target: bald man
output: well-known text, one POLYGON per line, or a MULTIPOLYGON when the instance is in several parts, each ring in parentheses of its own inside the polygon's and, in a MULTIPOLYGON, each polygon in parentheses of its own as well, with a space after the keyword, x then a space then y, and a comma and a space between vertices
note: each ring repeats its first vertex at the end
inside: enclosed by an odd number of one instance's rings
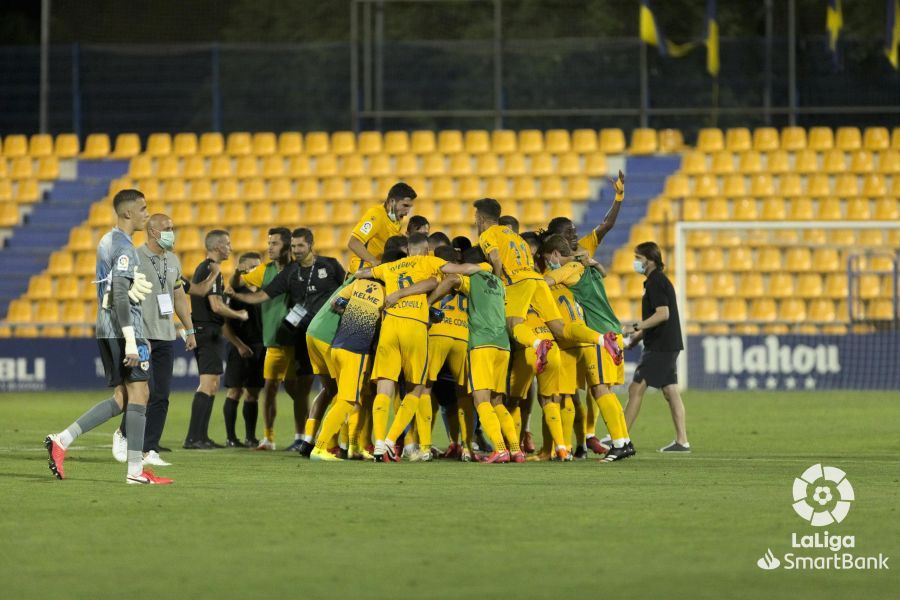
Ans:
MULTIPOLYGON (((172 251, 175 245, 174 223, 168 215, 156 213, 150 217, 146 226, 146 243, 137 249, 141 272, 145 273, 153 288, 141 303, 145 335, 150 341, 150 363, 149 399, 146 415, 146 426, 143 448, 145 464, 164 466, 170 464, 160 457, 159 452, 169 450, 160 446, 160 440, 167 416, 175 350, 174 345, 177 336, 173 315, 177 315, 185 330, 185 350, 192 351, 196 346, 189 301, 182 282, 182 270, 179 259, 172 251)), ((123 439, 127 436, 123 420, 120 430, 114 434, 113 451, 117 459, 122 458, 123 439)))

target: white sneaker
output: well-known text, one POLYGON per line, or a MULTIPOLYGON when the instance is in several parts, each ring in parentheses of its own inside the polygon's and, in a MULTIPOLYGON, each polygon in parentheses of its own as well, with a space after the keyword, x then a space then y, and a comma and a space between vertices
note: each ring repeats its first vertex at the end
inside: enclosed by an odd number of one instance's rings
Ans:
POLYGON ((432 461, 433 456, 431 452, 424 452, 420 449, 417 448, 412 452, 407 455, 410 462, 428 462, 432 461))
POLYGON ((115 460, 120 463, 124 463, 127 462, 127 438, 123 436, 120 429, 118 429, 113 433, 112 449, 112 453, 115 460))
POLYGON ((264 437, 260 442, 256 449, 256 450, 267 451, 272 451, 276 450, 276 446, 274 442, 264 437))
POLYGON ((171 466, 171 463, 167 462, 161 458, 159 454, 155 451, 151 449, 144 457, 142 461, 142 465, 163 466, 171 466))

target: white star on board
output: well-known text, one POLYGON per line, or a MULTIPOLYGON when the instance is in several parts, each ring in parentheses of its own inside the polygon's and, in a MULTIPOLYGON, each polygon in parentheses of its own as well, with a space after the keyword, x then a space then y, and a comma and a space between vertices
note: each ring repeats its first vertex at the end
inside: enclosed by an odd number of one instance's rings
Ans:
POLYGON ((815 389, 816 385, 816 380, 810 376, 808 376, 804 381, 804 385, 805 389, 815 389))
POLYGON ((785 387, 790 390, 792 390, 796 388, 796 379, 793 377, 788 377, 785 381, 785 387))
POLYGON ((726 384, 728 389, 731 390, 737 389, 739 384, 738 380, 734 377, 733 376, 728 378, 726 384))
POLYGON ((758 381, 755 377, 751 377, 746 380, 747 389, 757 389, 758 385, 758 381))
POLYGON ((776 378, 771 376, 766 379, 765 384, 766 389, 771 390, 776 388, 778 384, 778 382, 776 378))

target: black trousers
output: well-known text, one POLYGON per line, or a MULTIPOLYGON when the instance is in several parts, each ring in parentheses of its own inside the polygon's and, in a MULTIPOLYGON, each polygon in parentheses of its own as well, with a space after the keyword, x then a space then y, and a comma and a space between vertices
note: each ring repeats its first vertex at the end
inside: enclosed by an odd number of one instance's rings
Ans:
POLYGON ((174 360, 174 341, 156 340, 151 340, 151 365, 149 387, 149 398, 146 415, 146 424, 143 451, 158 450, 160 440, 165 424, 167 416, 174 360))

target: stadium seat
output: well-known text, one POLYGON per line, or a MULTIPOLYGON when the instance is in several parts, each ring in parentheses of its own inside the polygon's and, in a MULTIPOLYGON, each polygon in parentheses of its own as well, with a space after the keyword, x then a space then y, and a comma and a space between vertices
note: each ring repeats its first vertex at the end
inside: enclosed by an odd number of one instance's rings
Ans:
POLYGON ((221 202, 238 200, 240 196, 238 182, 236 178, 225 178, 217 181, 214 198, 221 202))
POLYGON ((865 313, 866 319, 879 320, 894 320, 895 316, 894 307, 892 301, 888 300, 873 300, 867 304, 865 313))
POLYGON ((152 177, 153 175, 153 162, 150 156, 144 155, 134 157, 129 164, 128 176, 133 179, 138 179, 152 177))
MULTIPOLYGON (((283 157, 278 154, 271 154, 263 157, 261 174, 263 177, 270 178, 282 177, 286 174, 285 169, 285 162, 283 157)), ((361 157, 360 159, 360 168, 362 168, 361 157)))
POLYGON ((768 291, 768 296, 775 298, 789 298, 793 296, 795 292, 794 287, 795 284, 794 275, 782 272, 771 273, 769 278, 768 291))
POLYGON ((752 150, 748 150, 739 154, 739 160, 738 171, 746 175, 750 175, 763 172, 761 156, 760 153, 752 150))
MULTIPOLYGON (((393 173, 401 178, 406 178, 414 176, 419 173, 418 160, 416 154, 403 154, 396 157, 393 169, 393 173)), ((468 162, 468 155, 465 155, 466 162, 468 162)), ((469 165, 469 172, 471 171, 471 167, 469 165)))
POLYGON ((879 297, 881 292, 880 285, 880 281, 878 275, 874 274, 862 274, 858 276, 857 285, 857 290, 860 298, 865 299, 874 299, 879 297))
POLYGON ((876 200, 873 216, 874 220, 889 221, 895 221, 900 219, 900 208, 898 208, 898 199, 893 197, 889 197, 876 200))
POLYGON ((702 220, 717 221, 729 221, 729 212, 728 203, 724 198, 716 197, 707 199, 703 204, 702 213, 702 220))
POLYGON ((190 195, 193 200, 200 201, 210 200, 212 197, 212 184, 210 180, 205 178, 200 178, 196 179, 190 180, 190 195))
POLYGON ((835 310, 834 302, 830 299, 818 298, 814 298, 808 303, 807 318, 810 322, 825 323, 831 323, 835 321, 837 317, 835 310))
MULTIPOLYGON (((410 141, 410 151, 417 154, 425 154, 434 152, 437 150, 437 146, 434 132, 429 130, 419 130, 414 132, 413 130, 410 141)), ((390 152, 390 149, 386 147, 385 151, 390 152)))
POLYGON ((846 299, 848 295, 848 279, 846 273, 829 273, 825 275, 824 292, 824 297, 835 299, 846 299))
POLYGON ((534 178, 527 176, 523 177, 514 178, 512 197, 518 200, 528 200, 537 197, 537 190, 534 178))
POLYGON ((831 189, 827 175, 819 173, 807 177, 806 191, 806 195, 815 198, 827 197, 831 195, 831 189))
POLYGON ((30 137, 28 153, 32 158, 39 158, 53 155, 53 137, 48 134, 35 134, 30 137))
POLYGON ((757 321, 771 321, 775 320, 777 315, 776 310, 776 306, 774 300, 770 298, 757 298, 750 301, 749 314, 750 320, 757 321))
POLYGON ((867 220, 871 218, 870 204, 868 200, 863 198, 853 198, 848 200, 846 210, 846 220, 867 220))
POLYGON ((766 170, 769 174, 776 175, 786 173, 793 171, 791 164, 789 153, 782 149, 769 152, 766 157, 766 170))
POLYGON ((722 130, 717 128, 704 128, 699 131, 697 142, 697 149, 706 153, 713 153, 722 151, 724 148, 724 138, 722 130))
POLYGON ((315 132, 310 132, 306 134, 304 142, 305 150, 306 154, 313 156, 321 155, 330 152, 330 145, 328 133, 320 131, 315 132))
POLYGON ((717 298, 730 298, 735 296, 737 292, 737 288, 734 275, 726 271, 712 273, 711 285, 708 293, 717 298))
POLYGON ((758 151, 763 152, 767 152, 779 149, 779 135, 777 129, 770 127, 761 127, 754 130, 753 135, 753 148, 758 151))
POLYGON ((206 157, 215 156, 223 154, 225 150, 225 146, 224 139, 221 133, 215 132, 208 132, 202 134, 200 138, 199 151, 199 155, 206 157))
POLYGON ((564 196, 562 181, 559 177, 550 175, 552 176, 542 177, 539 181, 539 186, 538 197, 549 201, 562 199, 564 196))
POLYGON ((598 143, 596 130, 591 129, 577 129, 572 133, 571 148, 572 151, 580 154, 586 154, 595 153, 598 149, 598 143))
POLYGON ((870 173, 863 178, 862 195, 868 198, 879 198, 888 195, 887 186, 883 175, 875 173, 870 173))
POLYGON ((773 272, 780 271, 782 267, 782 256, 781 251, 778 247, 770 246, 765 246, 758 249, 756 261, 756 269, 762 272, 773 272))
POLYGON ((272 155, 277 152, 277 138, 273 132, 257 132, 252 134, 251 141, 251 153, 258 157, 262 157, 272 155))
POLYGON ((231 156, 236 157, 244 156, 252 154, 253 150, 251 136, 249 132, 233 132, 228 135, 226 143, 226 153, 231 156))
MULTIPOLYGON (((686 285, 686 292, 689 299, 698 298, 707 296, 709 293, 709 289, 707 283, 707 278, 704 274, 692 273, 688 275, 688 279, 686 285)), ((607 285, 607 292, 609 295, 609 289, 607 285)))
POLYGON ((551 175, 556 172, 551 155, 546 153, 538 153, 531 156, 530 176, 531 175, 539 177, 551 175))
MULTIPOLYGON (((368 156, 382 153, 383 152, 390 155, 403 154, 410 152, 410 143, 409 134, 405 131, 390 131, 386 133, 383 138, 379 132, 375 131, 368 131, 360 133, 358 150, 360 153, 368 156)), ((414 148, 412 151, 417 152, 414 148)))
POLYGON ((563 154, 558 157, 555 173, 562 176, 570 176, 582 173, 581 164, 579 155, 573 152, 563 154))
POLYGON ((29 156, 24 156, 13 159, 10 169, 10 177, 14 179, 26 179, 31 177, 34 175, 33 166, 33 159, 29 156))
MULTIPOLYGON (((346 183, 344 179, 340 177, 331 177, 323 180, 322 191, 322 196, 329 200, 340 200, 346 198, 346 183)), ((424 186, 417 185, 411 177, 406 180, 414 188, 423 189, 424 186)))
POLYGON ((543 135, 541 131, 534 129, 525 129, 518 132, 518 144, 517 151, 526 154, 533 154, 544 151, 544 144, 543 135))
MULTIPOLYGON (((701 203, 699 199, 691 197, 692 198, 686 198, 680 203, 681 209, 681 219, 685 221, 697 221, 704 220, 703 211, 701 207, 701 203)), ((690 232, 691 234, 702 233, 706 233, 704 232, 690 232)))
POLYGON ((507 178, 503 176, 489 178, 485 193, 487 197, 494 198, 498 200, 511 198, 509 187, 509 182, 507 178))
POLYGON ((742 221, 752 221, 758 219, 757 201, 749 198, 740 198, 733 203, 732 218, 733 220, 742 221))
POLYGON ((282 201, 292 199, 293 197, 293 193, 291 180, 285 177, 280 177, 269 180, 268 190, 266 195, 272 200, 282 201))
MULTIPOLYGON (((750 299, 753 298, 759 298, 765 296, 765 289, 763 275, 758 272, 751 271, 741 274, 740 283, 737 294, 733 293, 727 294, 729 296, 737 295, 738 297, 750 299)), ((716 292, 721 296, 727 296, 718 292, 716 292)))
POLYGON ((455 154, 464 150, 464 146, 462 133, 458 130, 441 130, 438 135, 438 150, 446 154, 455 154))
POLYGON ((526 164, 526 160, 524 155, 519 153, 513 153, 505 156, 503 160, 503 172, 507 177, 527 175, 528 171, 526 164))
POLYGON ((514 153, 519 151, 517 138, 515 132, 511 130, 493 130, 490 135, 490 150, 496 154, 503 155, 514 153))
POLYGON ((34 203, 41 199, 41 192, 36 179, 24 179, 18 181, 15 192, 12 199, 19 204, 34 203))
POLYGON ((277 153, 283 156, 289 157, 303 153, 303 140, 302 135, 298 132, 283 132, 279 134, 278 139, 277 153))
POLYGON ((49 299, 54 297, 54 292, 51 277, 47 274, 39 274, 31 277, 28 284, 26 295, 30 300, 42 300, 49 299))
MULTIPOLYGON (((222 221, 224 225, 237 225, 247 223, 247 216, 245 204, 238 202, 232 202, 225 205, 223 210, 222 221)), ((203 207, 211 205, 207 204, 203 207)))
POLYGON ((209 176, 213 178, 226 178, 234 175, 232 164, 232 159, 226 155, 219 155, 211 158, 209 169, 209 176))
MULTIPOLYGON (((300 212, 300 205, 295 202, 288 201, 279 203, 275 206, 274 216, 272 221, 268 221, 262 225, 270 224, 271 222, 289 224, 293 228, 297 224, 302 222, 302 218, 300 212)), ((310 219, 310 223, 315 222, 310 219)), ((264 205, 267 203, 259 203, 264 205)), ((253 210, 251 207, 251 215, 253 210)))
POLYGON ((612 128, 608 129, 601 129, 599 135, 599 150, 604 153, 609 154, 620 154, 624 152, 626 144, 624 134, 622 130, 617 128, 612 128))
POLYGON ((682 198, 690 195, 690 187, 688 177, 681 174, 674 174, 667 177, 664 188, 664 195, 670 198, 682 198))
MULTIPOLYGON (((813 260, 809 249, 800 247, 788 248, 785 254, 785 270, 791 272, 807 272, 813 270, 813 260)), ((816 264, 816 269, 823 269, 822 265, 816 264)))
POLYGON ((780 176, 779 181, 778 188, 776 192, 779 197, 786 198, 792 198, 801 196, 803 193, 802 181, 800 175, 793 173, 786 173, 780 176))
POLYGON ((350 131, 337 131, 332 134, 331 139, 331 148, 330 152, 336 155, 341 156, 356 153, 356 137, 354 133, 350 131))
POLYGON ((629 153, 635 155, 643 155, 656 153, 658 149, 658 140, 656 130, 647 128, 637 128, 632 131, 631 142, 629 149, 629 153))
POLYGON ((752 255, 749 249, 744 247, 730 248, 727 266, 728 270, 735 272, 749 271, 753 269, 753 264, 752 255))
POLYGON ((778 314, 778 319, 784 321, 796 322, 805 321, 807 317, 806 302, 800 299, 794 298, 788 298, 783 300, 779 303, 778 314))
POLYGON ((851 174, 844 174, 836 176, 834 192, 838 197, 844 198, 848 198, 859 195, 859 191, 858 180, 856 176, 851 174))
POLYGON ((555 155, 562 154, 570 151, 571 147, 571 141, 569 131, 564 129, 551 129, 546 132, 545 139, 545 151, 555 155))
POLYGON ((719 190, 717 178, 711 175, 702 175, 695 178, 694 191, 694 195, 703 198, 715 197, 719 195, 719 190))
POLYGON ((74 265, 74 260, 71 252, 64 250, 59 250, 54 252, 50 255, 47 272, 52 275, 58 275, 69 274, 73 271, 74 265))
POLYGON ((659 152, 664 153, 674 153, 681 152, 684 148, 684 140, 681 131, 676 129, 663 129, 658 134, 658 138, 659 152))
POLYGON ((834 146, 834 137, 831 128, 827 127, 813 127, 809 129, 808 140, 808 148, 813 151, 820 152, 826 151, 832 149, 834 146))
POLYGON ((727 175, 735 172, 734 161, 734 156, 732 152, 728 151, 718 151, 712 155, 711 171, 716 174, 720 174, 727 175))
POLYGON ((77 157, 80 149, 80 143, 77 135, 73 134, 59 134, 55 141, 53 153, 60 159, 68 159, 77 157))
POLYGON ((464 142, 465 152, 472 155, 480 155, 486 153, 491 152, 491 143, 490 134, 485 130, 470 130, 465 132, 464 137, 464 142))
POLYGON ((585 165, 583 171, 585 175, 595 177, 606 176, 608 173, 606 155, 601 153, 593 153, 585 156, 585 165))
MULTIPOLYGON (((698 175, 705 174, 709 171, 706 160, 706 154, 699 151, 691 151, 685 153, 682 157, 681 168, 681 172, 688 175, 698 175)), ((712 172, 716 172, 714 168, 712 172)))
MULTIPOLYGON (((455 177, 461 177, 474 174, 472 164, 472 158, 467 152, 461 152, 450 156, 448 168, 448 174, 449 174, 455 177)), ((410 173, 411 175, 417 173, 410 173)))
POLYGON ((310 200, 315 200, 319 199, 319 191, 318 180, 314 178, 306 178, 299 180, 297 185, 296 198, 301 201, 310 200))
POLYGON ((781 133, 781 148, 787 151, 794 152, 806 148, 807 144, 807 134, 805 129, 801 127, 785 127, 781 133))
POLYGON ((847 151, 853 151, 861 149, 862 145, 860 130, 856 127, 841 127, 837 129, 835 141, 835 147, 840 150, 847 151))
POLYGON ((859 150, 851 154, 850 163, 850 171, 854 173, 861 174, 868 173, 874 170, 874 161, 871 153, 865 150, 859 150))
POLYGON ((166 155, 156 159, 156 168, 155 177, 162 179, 168 179, 180 176, 180 162, 179 158, 173 155, 166 155))
POLYGON ((765 174, 755 174, 751 179, 750 195, 756 198, 764 198, 772 196, 775 194, 774 184, 771 175, 765 174))
POLYGON ((11 323, 32 323, 32 304, 30 300, 21 299, 11 300, 9 305, 6 320, 11 323))
POLYGON ((137 134, 131 133, 124 133, 117 136, 114 149, 110 156, 115 159, 124 159, 131 158, 138 155, 141 151, 140 139, 137 134))
POLYGON ((725 301, 722 306, 721 319, 730 322, 739 322, 746 321, 748 317, 747 304, 743 298, 732 298, 725 301))
POLYGON ((816 219, 833 221, 842 219, 841 208, 841 204, 839 199, 833 197, 829 198, 824 198, 819 200, 816 212, 816 219))
POLYGON ((23 157, 28 155, 28 139, 26 136, 19 134, 14 134, 12 135, 8 135, 3 138, 3 143, 2 148, 4 156, 9 159, 14 158, 23 157))
POLYGON ((337 175, 338 171, 337 155, 328 153, 330 154, 320 154, 315 157, 315 165, 313 169, 314 174, 319 177, 329 177, 337 175))
POLYGON ((148 155, 152 157, 160 157, 169 155, 172 151, 172 139, 169 133, 154 133, 149 135, 145 152, 148 155))
POLYGON ((751 135, 749 129, 745 128, 731 128, 727 130, 725 140, 725 148, 733 152, 744 152, 752 149, 753 147, 751 135))
POLYGON ((814 173, 819 171, 818 157, 815 151, 808 149, 799 151, 795 154, 794 161, 793 172, 800 174, 805 174, 814 173))
POLYGON ((736 198, 744 196, 747 194, 747 189, 745 183, 745 177, 742 175, 732 175, 724 178, 724 182, 722 191, 722 195, 728 198, 736 198))
POLYGON ((723 255, 720 249, 711 247, 709 248, 704 248, 700 253, 697 266, 700 271, 713 272, 724 271, 725 265, 723 255))
POLYGON ((836 174, 843 173, 847 170, 845 152, 839 149, 833 149, 825 153, 823 158, 822 171, 829 174, 836 174))
POLYGON ((900 152, 892 150, 886 150, 888 151, 881 152, 878 157, 878 166, 877 171, 884 175, 896 175, 900 174, 900 152))
POLYGON ((690 303, 690 317, 692 321, 705 322, 714 322, 720 319, 718 303, 716 300, 706 297, 702 297, 690 303))
POLYGON ((188 157, 197 154, 198 150, 198 141, 195 133, 178 133, 173 137, 172 152, 176 157, 188 157))

